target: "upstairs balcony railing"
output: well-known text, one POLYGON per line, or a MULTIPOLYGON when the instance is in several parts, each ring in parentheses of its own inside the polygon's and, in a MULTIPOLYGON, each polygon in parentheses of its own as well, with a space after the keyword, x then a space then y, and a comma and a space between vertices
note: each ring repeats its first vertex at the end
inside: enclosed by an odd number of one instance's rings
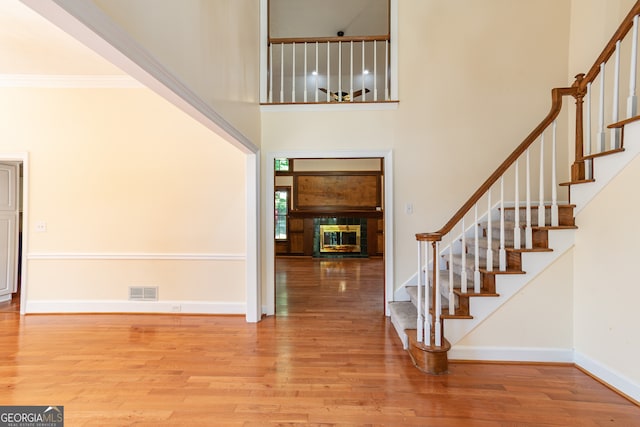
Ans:
POLYGON ((378 36, 307 38, 270 38, 268 44, 267 104, 326 103, 350 103, 381 102, 390 101, 390 36, 378 36))

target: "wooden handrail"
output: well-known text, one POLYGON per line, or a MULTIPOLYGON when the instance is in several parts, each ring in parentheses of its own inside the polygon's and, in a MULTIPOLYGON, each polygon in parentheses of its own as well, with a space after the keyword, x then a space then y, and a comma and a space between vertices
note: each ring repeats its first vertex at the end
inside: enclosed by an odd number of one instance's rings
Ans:
POLYGON ((623 39, 633 26, 633 20, 635 16, 640 14, 640 1, 637 1, 628 14, 596 60, 591 68, 585 76, 580 85, 580 90, 585 90, 588 83, 592 83, 598 75, 600 70, 600 64, 608 61, 615 51, 617 42, 623 39))
POLYGON ((544 130, 550 126, 560 113, 562 106, 562 96, 575 95, 578 93, 578 79, 573 86, 566 88, 556 88, 552 89, 552 105, 549 113, 542 121, 524 140, 505 160, 476 191, 467 201, 441 229, 434 233, 420 233, 416 234, 416 240, 428 241, 441 240, 442 236, 450 232, 453 228, 464 216, 480 199, 498 180, 508 169, 544 131, 544 130))
POLYGON ((294 38, 268 38, 268 44, 280 44, 303 43, 313 43, 317 42, 321 43, 332 42, 348 42, 355 41, 353 42, 372 41, 389 41, 390 39, 389 35, 377 35, 373 36, 364 36, 320 37, 312 38, 314 37, 294 38))

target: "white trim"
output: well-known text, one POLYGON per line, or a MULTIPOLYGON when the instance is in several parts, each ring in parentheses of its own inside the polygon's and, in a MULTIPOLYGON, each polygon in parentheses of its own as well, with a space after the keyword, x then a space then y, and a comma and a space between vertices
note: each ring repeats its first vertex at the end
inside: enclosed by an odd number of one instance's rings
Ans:
POLYGON ((399 102, 395 101, 391 102, 350 102, 318 103, 296 104, 265 104, 260 106, 261 112, 295 112, 302 111, 313 112, 336 111, 384 111, 397 110, 399 102))
POLYGON ((13 87, 52 88, 144 88, 145 86, 128 75, 44 75, 22 74, 0 74, 0 87, 7 88, 13 87))
POLYGON ((472 346, 454 345, 449 352, 448 359, 451 360, 506 361, 529 362, 568 363, 573 363, 573 350, 562 348, 526 347, 514 347, 472 346))
POLYGON ((176 106, 233 145, 246 153, 255 153, 259 149, 246 136, 236 129, 146 50, 132 39, 125 31, 111 20, 92 2, 79 2, 75 0, 20 0, 26 5, 128 74, 176 106))
POLYGON ((33 300, 24 305, 28 314, 43 313, 146 313, 199 314, 245 314, 246 308, 244 303, 228 302, 212 302, 190 301, 137 301, 115 300, 58 300, 54 301, 44 300, 33 300), (176 305, 180 307, 179 311, 175 310, 176 305))
POLYGON ((260 321, 262 316, 262 304, 260 270, 260 217, 259 213, 260 209, 260 154, 246 154, 246 175, 245 179, 246 193, 246 263, 245 267, 246 297, 246 318, 247 322, 254 323, 260 321))
POLYGON ((632 398, 637 402, 640 402, 640 385, 614 369, 599 362, 578 351, 574 351, 574 361, 576 365, 585 370, 597 378, 603 381, 612 387, 632 398))
MULTIPOLYGON (((384 260, 385 268, 385 315, 390 316, 388 304, 394 298, 394 255, 393 246, 394 238, 393 215, 393 163, 392 150, 386 151, 302 151, 292 151, 270 152, 265 155, 266 166, 265 171, 265 195, 273 194, 275 189, 274 168, 274 162, 276 158, 383 158, 384 164, 384 202, 385 246, 384 260)), ((265 229, 263 235, 265 242, 265 283, 266 299, 264 303, 266 307, 265 314, 270 315, 275 314, 275 263, 274 222, 274 211, 272 205, 273 201, 271 197, 265 197, 264 203, 265 209, 265 229)))
POLYGON ((124 252, 106 253, 88 253, 78 252, 74 253, 34 252, 27 255, 27 260, 202 260, 225 261, 243 261, 247 259, 246 255, 242 254, 189 253, 128 253, 124 252))

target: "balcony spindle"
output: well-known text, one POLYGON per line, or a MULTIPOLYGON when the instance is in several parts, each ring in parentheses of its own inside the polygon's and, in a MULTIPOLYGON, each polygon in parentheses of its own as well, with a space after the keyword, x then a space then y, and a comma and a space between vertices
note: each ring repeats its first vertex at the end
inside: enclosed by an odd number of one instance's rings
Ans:
POLYGON ((342 89, 342 41, 339 41, 338 44, 338 100, 341 101, 343 100, 342 89))
POLYGON ((377 43, 375 39, 373 42, 373 62, 374 66, 373 79, 373 85, 374 89, 373 91, 374 95, 373 96, 373 100, 376 101, 378 100, 377 81, 377 43))
POLYGON ((350 88, 349 92, 350 96, 350 102, 354 101, 353 97, 354 77, 353 79, 354 74, 353 65, 353 50, 354 44, 353 39, 350 43, 350 88))
POLYGON ((474 293, 480 293, 481 283, 481 277, 479 269, 479 230, 480 226, 478 220, 478 207, 477 202, 474 206, 474 293))
MULTIPOLYGON (((619 39, 616 43, 615 57, 614 66, 615 64, 614 73, 614 85, 613 94, 612 117, 612 123, 615 123, 619 121, 619 97, 620 75, 620 50, 621 42, 619 39)), ((610 149, 617 149, 620 145, 620 129, 616 127, 611 130, 610 149)))
POLYGON ((519 161, 517 158, 515 161, 515 193, 514 198, 515 202, 514 211, 514 231, 513 229, 514 236, 514 240, 513 247, 516 249, 521 249, 521 238, 519 206, 519 161))
POLYGON ((598 143, 598 149, 601 153, 606 150, 606 135, 604 129, 604 114, 605 92, 605 63, 603 62, 600 66, 600 88, 599 95, 600 93, 599 106, 598 143))
POLYGON ((502 176, 500 183, 500 234, 499 265, 499 271, 506 271, 507 265, 505 243, 505 218, 504 195, 504 176, 502 176))
POLYGON ((307 89, 308 91, 307 84, 308 69, 307 58, 308 53, 307 48, 307 42, 304 42, 304 76, 303 74, 304 80, 304 93, 303 100, 306 104, 307 100, 307 89))
POLYGON ((330 42, 327 42, 327 81, 326 86, 327 84, 326 97, 326 102, 330 102, 330 70, 331 72, 330 65, 330 42))
POLYGON ((637 65, 638 43, 638 21, 639 17, 637 14, 633 20, 632 42, 631 57, 630 70, 629 93, 627 101, 627 118, 634 117, 637 113, 636 78, 637 80, 637 65))
POLYGON ((389 75, 388 77, 389 69, 389 41, 385 42, 385 101, 386 101, 390 100, 389 87, 389 75))
POLYGON ((296 71, 296 44, 294 41, 292 44, 292 89, 291 102, 295 102, 296 100, 296 85, 295 81, 296 71))
POLYGON ((280 103, 284 103, 284 43, 279 44, 281 48, 280 73, 280 103))
POLYGON ((269 103, 273 103, 273 44, 269 43, 269 84, 268 101, 269 103))
POLYGON ((552 193, 551 210, 551 226, 557 227, 559 224, 559 211, 557 197, 557 155, 556 151, 557 143, 556 139, 557 135, 557 123, 554 119, 552 126, 552 171, 551 169, 552 176, 551 189, 552 193))
POLYGON ((544 186, 545 186, 544 175, 544 134, 542 134, 540 142, 540 153, 539 176, 539 192, 538 213, 538 217, 537 226, 545 226, 546 221, 545 216, 545 203, 544 199, 545 195, 544 186))
POLYGON ((362 101, 366 101, 365 82, 365 73, 366 69, 365 64, 365 49, 366 45, 364 39, 362 42, 362 101))
POLYGON ((316 40, 315 45, 315 67, 314 71, 315 83, 315 102, 318 102, 318 96, 319 92, 318 87, 318 81, 319 69, 318 65, 319 53, 319 44, 316 40))
POLYGON ((526 215, 525 238, 525 249, 532 249, 533 245, 532 232, 531 202, 530 179, 530 153, 527 147, 526 154, 526 169, 525 173, 526 185, 526 215))

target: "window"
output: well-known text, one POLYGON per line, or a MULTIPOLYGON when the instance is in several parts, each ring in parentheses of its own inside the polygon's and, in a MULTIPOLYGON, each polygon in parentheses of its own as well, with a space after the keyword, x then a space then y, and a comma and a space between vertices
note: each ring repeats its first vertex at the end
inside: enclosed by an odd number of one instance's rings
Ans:
POLYGON ((287 226, 288 220, 290 193, 290 187, 276 187, 275 192, 274 204, 275 210, 275 240, 288 240, 288 228, 287 226))
POLYGON ((290 163, 289 159, 285 158, 276 158, 275 161, 274 170, 277 172, 286 172, 290 171, 290 163))

